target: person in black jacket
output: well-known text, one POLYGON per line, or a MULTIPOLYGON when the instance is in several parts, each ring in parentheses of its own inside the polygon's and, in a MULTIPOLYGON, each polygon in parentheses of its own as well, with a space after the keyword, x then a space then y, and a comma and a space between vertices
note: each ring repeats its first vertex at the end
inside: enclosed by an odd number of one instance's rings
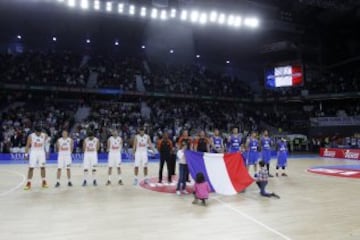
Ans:
POLYGON ((159 153, 160 153, 160 161, 159 176, 158 183, 162 183, 163 168, 166 161, 168 176, 168 183, 172 183, 172 178, 173 170, 171 169, 172 163, 171 165, 172 158, 173 146, 172 142, 169 138, 167 133, 165 132, 162 137, 163 138, 159 140, 157 145, 159 153))

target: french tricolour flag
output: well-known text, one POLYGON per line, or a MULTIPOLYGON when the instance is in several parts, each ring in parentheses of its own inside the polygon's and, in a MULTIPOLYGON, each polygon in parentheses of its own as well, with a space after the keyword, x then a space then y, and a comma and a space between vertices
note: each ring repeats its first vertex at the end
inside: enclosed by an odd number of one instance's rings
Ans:
POLYGON ((297 86, 302 84, 303 82, 303 76, 302 67, 300 66, 281 66, 283 67, 278 67, 272 68, 267 70, 266 75, 266 85, 270 87, 282 87, 297 86))
POLYGON ((186 151, 185 154, 189 169, 192 177, 195 179, 196 174, 199 172, 203 173, 211 188, 211 189, 217 193, 225 195, 233 195, 243 190, 251 184, 254 180, 249 174, 244 164, 243 158, 240 153, 227 153, 223 154, 217 153, 203 153, 190 151, 186 151))

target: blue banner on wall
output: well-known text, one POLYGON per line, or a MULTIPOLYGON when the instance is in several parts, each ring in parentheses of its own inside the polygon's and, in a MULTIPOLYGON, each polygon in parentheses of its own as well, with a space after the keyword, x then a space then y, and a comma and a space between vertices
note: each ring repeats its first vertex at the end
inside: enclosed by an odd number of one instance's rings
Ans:
MULTIPOLYGON (((25 158, 24 153, 12 153, 8 154, 0 154, 0 164, 3 163, 24 163, 28 162, 25 158)), ((83 161, 83 153, 75 153, 73 154, 72 155, 72 162, 75 163, 82 163, 83 161)), ((122 153, 122 162, 130 162, 134 161, 134 157, 133 154, 129 153, 122 153)), ((108 154, 106 153, 99 153, 98 155, 98 159, 99 163, 106 163, 108 158, 108 154)), ((53 163, 57 162, 57 158, 58 154, 56 153, 52 153, 48 156, 47 161, 49 163, 53 163)), ((159 154, 149 154, 149 161, 155 162, 159 160, 159 154)))

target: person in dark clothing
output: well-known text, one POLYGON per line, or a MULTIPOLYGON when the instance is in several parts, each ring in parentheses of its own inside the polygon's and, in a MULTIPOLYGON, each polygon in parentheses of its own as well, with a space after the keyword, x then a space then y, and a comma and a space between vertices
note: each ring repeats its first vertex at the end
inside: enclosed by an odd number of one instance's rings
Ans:
POLYGON ((162 137, 163 138, 158 141, 158 150, 160 154, 160 162, 159 177, 158 182, 160 183, 162 182, 163 168, 166 161, 168 176, 168 183, 172 183, 172 175, 174 171, 171 167, 175 164, 172 164, 173 159, 172 154, 173 150, 173 146, 172 141, 168 138, 168 133, 164 133, 162 137))
POLYGON ((199 137, 196 141, 194 145, 194 150, 200 152, 210 152, 210 143, 208 139, 205 135, 205 132, 200 130, 199 137))

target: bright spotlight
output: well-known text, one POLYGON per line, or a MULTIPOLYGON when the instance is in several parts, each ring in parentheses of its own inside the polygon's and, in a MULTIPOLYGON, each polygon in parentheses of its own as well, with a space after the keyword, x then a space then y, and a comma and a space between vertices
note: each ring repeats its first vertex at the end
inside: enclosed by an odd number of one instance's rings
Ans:
POLYGON ((244 25, 252 28, 257 28, 259 24, 259 20, 256 18, 245 18, 244 21, 244 25))
POLYGON ((218 23, 221 25, 225 23, 225 14, 220 14, 218 19, 218 23))
POLYGON ((54 42, 58 41, 57 40, 57 39, 54 35, 52 38, 53 43, 54 42))
POLYGON ((119 3, 118 6, 118 13, 120 13, 120 14, 124 12, 124 4, 123 3, 119 3))
POLYGON ((172 54, 174 53, 174 50, 172 49, 170 49, 169 53, 172 54))
POLYGON ((80 5, 81 9, 85 9, 84 10, 88 9, 89 4, 88 1, 89 0, 81 0, 80 5))
POLYGON ((116 40, 114 43, 115 46, 118 46, 119 44, 118 40, 117 42, 116 40))
POLYGON ((242 23, 242 18, 240 16, 236 16, 234 22, 234 27, 241 27, 242 23))
POLYGON ((86 43, 89 44, 91 43, 91 40, 90 39, 86 39, 86 43))
POLYGON ((195 10, 191 12, 191 22, 197 22, 197 21, 199 17, 199 12, 195 10))
POLYGON ((226 64, 230 64, 230 60, 228 60, 227 59, 226 64))
POLYGON ((234 26, 234 23, 235 19, 233 15, 229 15, 227 20, 227 24, 230 26, 234 26))
POLYGON ((160 19, 163 20, 167 20, 167 11, 166 10, 162 10, 160 15, 160 19))
POLYGON ((187 10, 182 10, 180 18, 182 21, 186 21, 187 20, 187 16, 188 14, 187 10))
POLYGON ((146 48, 145 45, 142 45, 141 48, 144 49, 146 48))
POLYGON ((153 8, 151 12, 151 18, 156 19, 157 19, 158 15, 158 9, 154 8, 153 8))
POLYGON ((75 0, 68 0, 68 6, 73 8, 74 6, 75 8, 75 0))
POLYGON ((112 2, 106 2, 106 10, 107 12, 111 12, 112 10, 112 2))
POLYGON ((200 55, 198 54, 197 53, 196 58, 200 58, 200 55))
POLYGON ((210 20, 209 18, 210 22, 216 22, 218 15, 219 14, 215 11, 212 11, 210 14, 210 20))
POLYGON ((21 35, 17 35, 17 39, 21 40, 22 38, 22 36, 21 35))
POLYGON ((200 16, 199 22, 201 23, 199 24, 203 24, 203 25, 207 23, 207 20, 208 18, 206 13, 202 13, 200 16))
POLYGON ((134 5, 130 5, 129 8, 129 13, 130 15, 134 15, 135 13, 135 6, 134 5))
POLYGON ((140 16, 142 17, 146 17, 146 8, 144 7, 142 7, 140 11, 140 16))
POLYGON ((94 9, 96 10, 100 10, 100 1, 99 0, 95 0, 94 3, 94 9))
POLYGON ((176 16, 176 9, 171 9, 170 16, 171 18, 175 18, 176 16))

